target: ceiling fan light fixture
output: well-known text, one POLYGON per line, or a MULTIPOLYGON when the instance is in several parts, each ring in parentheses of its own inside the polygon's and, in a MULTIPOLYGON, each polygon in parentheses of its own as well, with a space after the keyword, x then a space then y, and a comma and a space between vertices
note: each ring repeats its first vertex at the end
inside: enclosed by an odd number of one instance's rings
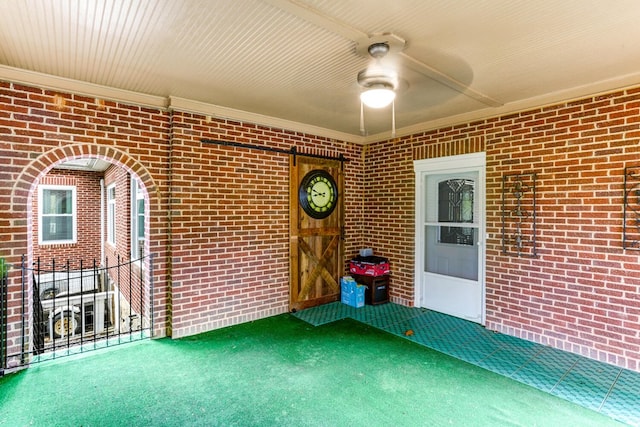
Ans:
POLYGON ((383 86, 369 88, 360 94, 361 101, 368 107, 377 109, 386 107, 394 101, 395 97, 395 93, 391 88, 383 86))
MULTIPOLYGON (((359 72, 357 78, 358 83, 363 89, 360 95, 361 101, 368 107, 377 109, 386 107, 394 101, 395 97, 395 90, 398 86, 398 80, 397 73, 392 69, 377 63, 359 72)), ((384 51, 388 47, 385 43, 372 46, 372 54, 380 54, 376 50, 379 46, 383 46, 379 48, 384 51)))

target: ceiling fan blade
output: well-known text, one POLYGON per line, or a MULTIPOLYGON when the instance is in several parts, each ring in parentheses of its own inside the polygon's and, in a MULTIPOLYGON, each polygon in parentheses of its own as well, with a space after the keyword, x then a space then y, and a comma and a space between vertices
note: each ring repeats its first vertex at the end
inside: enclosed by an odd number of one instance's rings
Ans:
POLYGON ((403 52, 399 52, 397 55, 402 61, 404 66, 408 68, 456 91, 480 102, 488 106, 495 107, 499 107, 503 105, 503 103, 491 97, 473 89, 469 86, 446 74, 410 56, 403 52))

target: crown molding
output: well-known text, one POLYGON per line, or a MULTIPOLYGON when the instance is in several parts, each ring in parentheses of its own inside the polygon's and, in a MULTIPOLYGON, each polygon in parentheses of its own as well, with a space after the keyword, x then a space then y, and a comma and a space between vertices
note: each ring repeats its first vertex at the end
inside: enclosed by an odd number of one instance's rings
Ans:
POLYGON ((90 83, 2 65, 0 65, 0 80, 43 88, 55 91, 67 92, 84 96, 93 97, 153 108, 185 111, 214 117, 258 124, 266 126, 315 135, 331 139, 360 144, 364 144, 364 138, 360 136, 336 131, 329 129, 263 115, 182 98, 178 97, 165 97, 149 95, 90 83))
POLYGON ((59 77, 42 73, 1 65, 0 66, 0 80, 4 80, 16 83, 35 86, 55 91, 67 92, 84 96, 93 97, 142 106, 152 107, 162 109, 166 109, 168 100, 164 97, 156 96, 99 85, 67 78, 59 77))
POLYGON ((193 113, 216 118, 259 124, 264 126, 309 134, 336 140, 360 144, 364 144, 364 137, 320 127, 273 117, 230 108, 188 99, 173 96, 169 96, 168 109, 193 113))
POLYGON ((442 128, 498 117, 504 115, 518 113, 564 103, 570 103, 577 100, 609 93, 613 91, 633 87, 640 85, 640 73, 633 73, 614 79, 605 80, 543 95, 505 104, 496 108, 489 107, 461 114, 423 122, 406 127, 397 129, 395 137, 390 137, 388 132, 369 135, 363 138, 363 144, 369 144, 399 138, 442 128))
POLYGON ((306 124, 183 98, 170 96, 166 97, 156 96, 114 88, 12 67, 0 64, 0 80, 39 87, 51 90, 71 93, 153 108, 184 111, 213 117, 251 123, 323 137, 331 139, 363 145, 396 139, 441 128, 467 123, 554 105, 561 103, 567 103, 583 98, 594 96, 621 89, 640 85, 640 73, 634 73, 614 79, 601 81, 515 102, 509 103, 496 107, 489 107, 453 116, 423 122, 396 130, 396 135, 391 137, 389 131, 365 136, 357 135, 306 124))

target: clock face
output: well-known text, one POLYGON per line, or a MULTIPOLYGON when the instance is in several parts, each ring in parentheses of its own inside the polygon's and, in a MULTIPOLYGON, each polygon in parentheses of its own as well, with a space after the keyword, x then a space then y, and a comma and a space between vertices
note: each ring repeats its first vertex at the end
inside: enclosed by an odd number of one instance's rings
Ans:
POLYGON ((317 219, 321 219, 325 218, 331 214, 337 205, 338 195, 337 187, 334 179, 326 170, 312 170, 305 175, 300 185, 299 192, 299 201, 301 206, 306 213, 313 218, 317 219))

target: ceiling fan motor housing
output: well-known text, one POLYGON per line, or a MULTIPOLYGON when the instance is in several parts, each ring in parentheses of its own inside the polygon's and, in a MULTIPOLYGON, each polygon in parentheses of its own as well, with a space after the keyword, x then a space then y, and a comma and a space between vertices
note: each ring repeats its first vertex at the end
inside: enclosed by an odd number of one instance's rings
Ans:
POLYGON ((357 78, 358 83, 363 87, 368 89, 377 88, 383 88, 395 90, 398 84, 397 74, 393 70, 377 66, 375 67, 370 67, 359 72, 357 78))
POLYGON ((388 43, 384 42, 378 42, 370 45, 368 49, 368 53, 373 57, 376 58, 381 58, 385 56, 389 51, 389 47, 388 43))
MULTIPOLYGON (((386 50, 382 56, 389 54, 394 55, 404 50, 407 41, 396 35, 391 33, 382 33, 380 34, 376 34, 356 40, 356 54, 364 58, 377 57, 370 51, 374 46, 381 45, 386 45, 386 50)), ((377 47, 374 49, 378 49, 381 47, 377 47)))

